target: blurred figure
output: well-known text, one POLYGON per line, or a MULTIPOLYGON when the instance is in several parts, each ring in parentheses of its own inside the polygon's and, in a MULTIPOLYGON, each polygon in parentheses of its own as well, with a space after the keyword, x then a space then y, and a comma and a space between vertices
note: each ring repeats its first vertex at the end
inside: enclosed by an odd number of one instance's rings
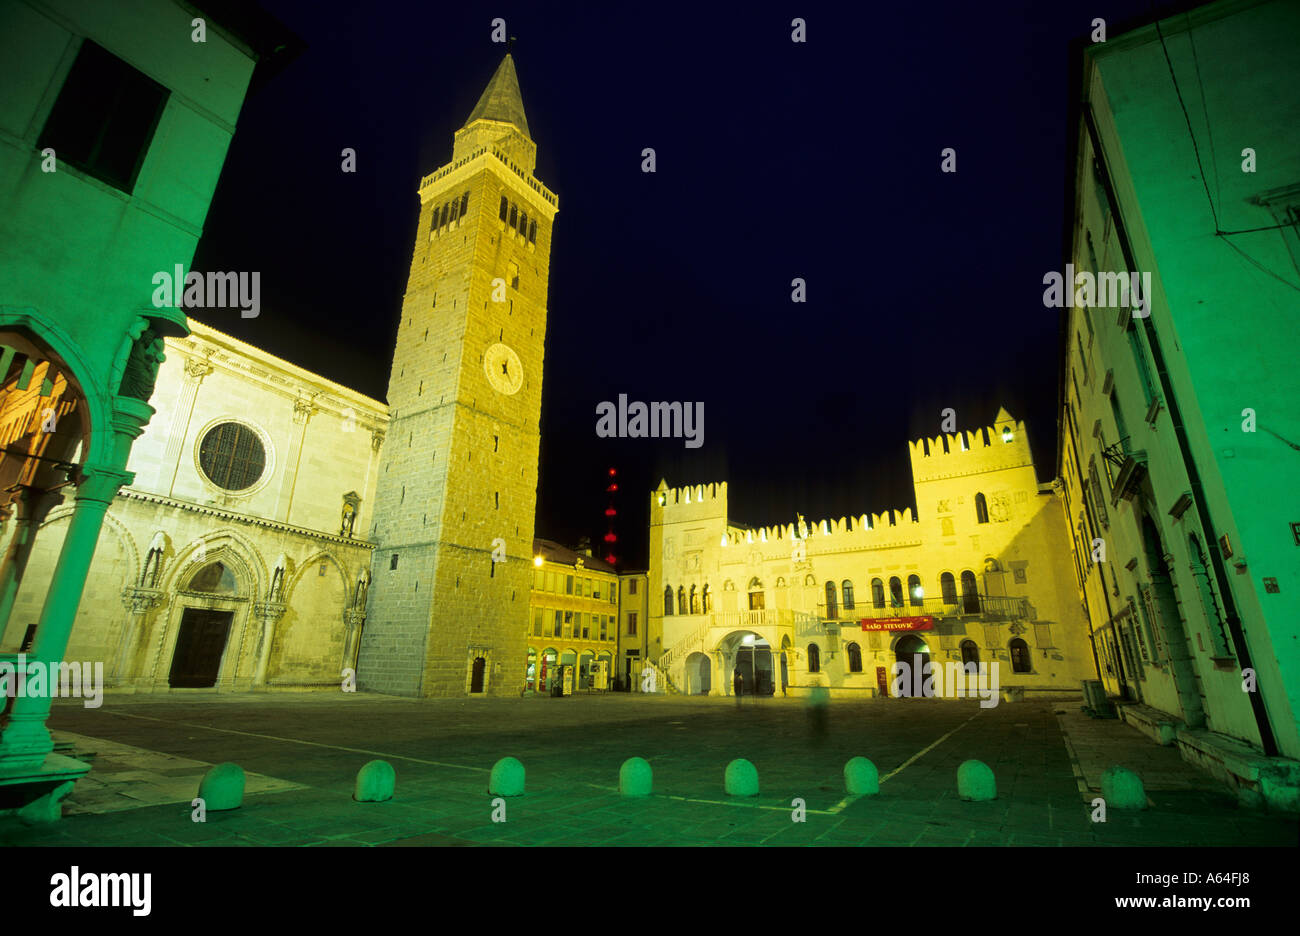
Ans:
POLYGON ((815 744, 820 744, 827 735, 829 698, 829 691, 824 685, 817 685, 812 688, 806 699, 805 706, 808 713, 808 717, 810 736, 815 744))
POLYGON ((736 696, 737 706, 740 707, 743 691, 743 677, 738 667, 734 674, 734 695, 736 696))

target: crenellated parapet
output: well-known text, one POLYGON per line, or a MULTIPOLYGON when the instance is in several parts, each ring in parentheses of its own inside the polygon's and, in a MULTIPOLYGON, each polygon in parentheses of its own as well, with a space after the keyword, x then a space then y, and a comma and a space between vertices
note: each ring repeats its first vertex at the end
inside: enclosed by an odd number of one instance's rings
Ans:
POLYGON ((953 478, 992 471, 1029 466, 1033 464, 1025 425, 1001 408, 993 425, 909 442, 909 451, 914 483, 953 478))

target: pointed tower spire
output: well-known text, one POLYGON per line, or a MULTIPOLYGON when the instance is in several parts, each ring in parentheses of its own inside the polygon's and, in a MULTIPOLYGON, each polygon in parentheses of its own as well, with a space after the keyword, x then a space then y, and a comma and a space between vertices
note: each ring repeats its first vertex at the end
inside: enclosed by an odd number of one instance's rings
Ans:
POLYGON ((476 120, 487 119, 511 123, 531 140, 512 54, 507 52, 462 128, 466 128, 476 120))

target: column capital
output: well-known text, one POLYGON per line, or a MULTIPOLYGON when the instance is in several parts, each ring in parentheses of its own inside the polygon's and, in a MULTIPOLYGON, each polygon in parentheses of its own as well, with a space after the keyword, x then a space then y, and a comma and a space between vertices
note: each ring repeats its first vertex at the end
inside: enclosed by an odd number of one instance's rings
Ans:
POLYGON ((287 608, 286 604, 279 602, 254 602, 253 607, 253 612, 257 617, 267 621, 274 621, 283 616, 287 608))
POLYGON ((77 473, 77 484, 75 498, 77 502, 89 501, 102 503, 106 505, 111 504, 122 485, 131 483, 134 479, 134 473, 106 466, 88 464, 80 466, 77 473))
POLYGON ((366 618, 366 613, 364 609, 357 609, 353 608, 345 611, 344 615, 346 623, 351 627, 355 627, 363 623, 366 618))
POLYGON ((162 590, 128 586, 122 590, 122 603, 127 610, 137 615, 142 615, 162 604, 163 594, 162 590))

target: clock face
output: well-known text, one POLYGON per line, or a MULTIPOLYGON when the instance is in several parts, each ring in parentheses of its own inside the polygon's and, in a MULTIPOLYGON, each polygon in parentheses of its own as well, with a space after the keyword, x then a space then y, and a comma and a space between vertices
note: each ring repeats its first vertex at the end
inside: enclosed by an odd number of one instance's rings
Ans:
POLYGON ((506 395, 513 395, 522 387, 523 377, 522 363, 514 350, 501 343, 495 343, 488 348, 484 355, 484 369, 490 384, 497 391, 506 395))

